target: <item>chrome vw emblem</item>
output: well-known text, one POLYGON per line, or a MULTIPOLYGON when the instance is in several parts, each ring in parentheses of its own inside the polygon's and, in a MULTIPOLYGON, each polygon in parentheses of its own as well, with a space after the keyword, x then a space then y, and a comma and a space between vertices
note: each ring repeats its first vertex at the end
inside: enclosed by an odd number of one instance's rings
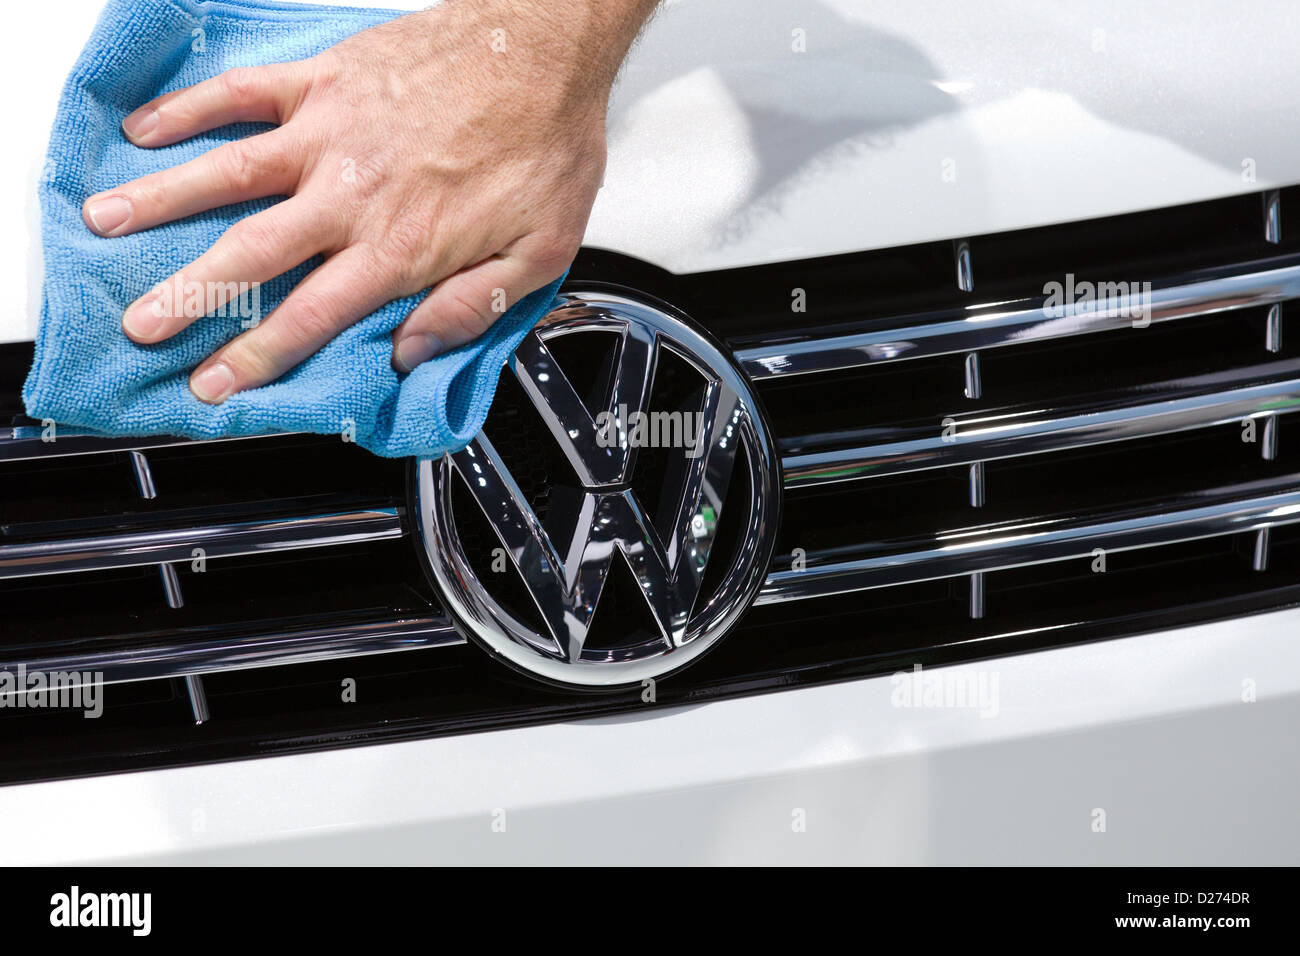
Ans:
MULTIPOLYGON (((548 475, 544 518, 510 469, 511 447, 495 445, 491 422, 462 452, 419 463, 417 506, 426 553, 451 617, 467 635, 517 667, 551 681, 582 686, 616 686, 660 676, 691 662, 716 642, 751 603, 767 574, 779 512, 779 474, 769 436, 746 379, 715 345, 665 308, 602 292, 566 295, 516 350, 511 368, 540 439, 567 465, 562 476, 548 475), (615 563, 625 561, 651 627, 619 639, 591 642, 592 626, 615 563), (594 333, 612 343, 605 378, 582 395, 553 353, 559 338, 594 333), (492 570, 470 555, 457 522, 471 500, 491 527, 492 570), (682 408, 656 408, 656 381, 669 360, 699 379, 682 408), (636 479, 639 456, 655 453, 660 486, 653 505, 643 501, 636 479), (525 614, 502 599, 504 574, 516 573, 531 605, 525 614), (469 494, 453 494, 458 484, 469 494)), ((516 471, 531 464, 515 460, 516 471)))

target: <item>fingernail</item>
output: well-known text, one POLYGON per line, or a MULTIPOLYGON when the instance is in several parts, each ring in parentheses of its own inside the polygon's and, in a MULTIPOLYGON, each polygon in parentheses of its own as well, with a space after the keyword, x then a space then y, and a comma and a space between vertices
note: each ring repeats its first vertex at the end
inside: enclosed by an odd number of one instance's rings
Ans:
POLYGON ((131 216, 132 208, 128 200, 120 196, 111 196, 93 201, 86 206, 86 213, 94 230, 102 235, 107 235, 127 222, 131 216))
POLYGON ((140 107, 125 118, 122 125, 126 134, 133 139, 138 139, 147 135, 159 126, 159 116, 157 110, 149 107, 140 107))
POLYGON ((137 339, 152 339, 164 324, 164 316, 160 297, 154 293, 139 300, 128 308, 123 318, 123 327, 128 334, 137 339))
POLYGON ((194 395, 205 403, 218 404, 228 397, 235 384, 234 374, 229 367, 222 363, 216 363, 199 372, 191 379, 190 388, 194 395))
POLYGON ((443 344, 439 337, 431 333, 412 333, 399 341, 395 348, 395 359, 398 369, 404 373, 408 373, 418 366, 443 351, 443 344))

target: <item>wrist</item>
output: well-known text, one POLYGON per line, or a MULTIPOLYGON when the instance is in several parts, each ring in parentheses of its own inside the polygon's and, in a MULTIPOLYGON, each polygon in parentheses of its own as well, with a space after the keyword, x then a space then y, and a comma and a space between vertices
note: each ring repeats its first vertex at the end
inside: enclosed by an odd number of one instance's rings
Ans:
MULTIPOLYGON (((585 60, 606 90, 611 86, 628 52, 645 24, 661 0, 544 0, 528 16, 536 16, 552 36, 580 60, 585 60)), ((519 11, 517 3, 511 7, 519 11)))
POLYGON ((630 47, 661 0, 538 0, 529 3, 518 0, 446 0, 440 5, 413 15, 427 24, 430 39, 439 45, 446 41, 449 21, 458 23, 456 44, 477 44, 499 56, 502 69, 521 73, 530 82, 553 87, 557 82, 577 98, 605 100, 630 47))

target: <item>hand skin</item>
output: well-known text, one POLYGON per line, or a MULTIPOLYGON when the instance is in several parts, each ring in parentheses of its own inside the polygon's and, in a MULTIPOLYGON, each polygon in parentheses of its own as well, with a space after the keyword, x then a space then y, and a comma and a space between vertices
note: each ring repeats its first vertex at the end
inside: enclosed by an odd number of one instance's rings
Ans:
MULTIPOLYGON (((270 316, 199 364, 189 383, 200 400, 218 405, 231 395, 274 380, 313 354, 350 325, 392 300, 433 289, 394 333, 393 365, 400 373, 481 335, 510 305, 564 273, 579 247, 604 172, 606 114, 611 84, 627 51, 658 0, 447 0, 441 5, 365 31, 308 60, 233 71, 146 104, 124 120, 123 131, 137 147, 156 148, 238 121, 269 122, 278 128, 220 147, 193 161, 90 197, 82 210, 87 226, 103 237, 117 237, 238 201, 281 194, 291 197, 234 225, 203 255, 167 282, 219 290, 227 283, 266 282, 320 253, 325 258, 270 316)), ((153 344, 174 336, 196 319, 151 292, 125 310, 123 330, 136 343, 153 344)), ((225 304, 218 291, 209 308, 225 304)))

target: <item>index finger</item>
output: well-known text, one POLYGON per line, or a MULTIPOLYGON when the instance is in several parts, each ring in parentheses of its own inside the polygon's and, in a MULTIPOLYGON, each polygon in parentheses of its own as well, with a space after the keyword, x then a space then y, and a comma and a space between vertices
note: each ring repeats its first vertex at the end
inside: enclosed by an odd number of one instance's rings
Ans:
POLYGON ((305 94, 310 78, 310 70, 305 60, 265 66, 235 68, 188 88, 163 95, 131 113, 123 122, 123 131, 132 142, 139 146, 153 148, 171 145, 212 129, 238 122, 266 122, 281 125, 290 118, 305 94))

